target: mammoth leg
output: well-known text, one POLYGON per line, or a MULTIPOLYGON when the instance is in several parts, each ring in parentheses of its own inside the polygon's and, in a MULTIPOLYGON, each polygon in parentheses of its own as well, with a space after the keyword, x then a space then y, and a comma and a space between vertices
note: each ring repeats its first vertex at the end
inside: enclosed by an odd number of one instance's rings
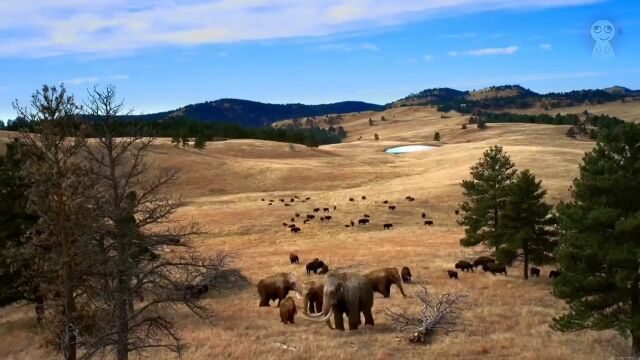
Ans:
POLYGON ((383 296, 386 298, 390 297, 390 293, 391 285, 392 283, 389 281, 385 283, 385 287, 384 289, 383 296))
POLYGON ((268 307, 270 306, 269 301, 270 303, 270 297, 266 294, 261 293, 260 296, 261 299, 260 300, 259 307, 268 307))
POLYGON ((360 312, 356 309, 349 309, 348 313, 347 314, 349 322, 349 326, 350 330, 357 330, 359 325, 361 322, 360 316, 360 312))
POLYGON ((373 326, 374 325, 374 321, 370 307, 369 307, 362 309, 363 314, 365 318, 365 325, 369 325, 373 326))
POLYGON ((280 305, 281 300, 282 300, 286 297, 286 293, 284 289, 280 288, 279 288, 277 292, 278 306, 280 305))
POLYGON ((343 313, 342 309, 336 306, 333 307, 334 317, 335 329, 344 331, 345 330, 344 326, 343 313))

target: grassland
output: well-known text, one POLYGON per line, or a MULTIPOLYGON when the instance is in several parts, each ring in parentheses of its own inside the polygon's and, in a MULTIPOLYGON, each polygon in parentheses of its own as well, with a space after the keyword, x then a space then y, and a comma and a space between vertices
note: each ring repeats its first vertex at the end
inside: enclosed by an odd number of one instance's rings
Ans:
MULTIPOLYGON (((361 272, 381 266, 410 266, 416 281, 435 293, 455 288, 469 293, 463 332, 440 333, 430 346, 411 345, 394 332, 384 314, 385 308, 403 311, 417 311, 417 298, 402 298, 395 287, 389 300, 376 294, 374 309, 375 327, 351 332, 330 331, 324 324, 311 323, 298 316, 295 325, 281 325, 276 307, 258 308, 258 297, 254 287, 223 294, 208 294, 204 301, 211 308, 212 323, 201 322, 181 309, 171 309, 188 347, 185 359, 301 359, 320 358, 343 359, 608 359, 625 354, 630 344, 613 332, 554 333, 548 326, 552 318, 562 313, 566 306, 551 295, 551 281, 545 277, 523 282, 520 267, 510 268, 508 277, 481 273, 461 273, 459 281, 449 280, 446 273, 457 260, 487 253, 483 248, 460 248, 458 241, 464 232, 455 222, 454 208, 462 199, 459 184, 486 148, 497 143, 505 147, 519 169, 529 168, 542 179, 550 202, 566 201, 571 180, 577 175, 580 158, 594 143, 565 138, 566 126, 523 124, 490 124, 486 130, 460 129, 467 117, 451 113, 446 117, 429 107, 401 107, 378 113, 349 114, 342 123, 349 135, 344 143, 314 149, 298 146, 291 152, 287 144, 262 141, 238 140, 210 143, 205 151, 177 148, 160 138, 148 158, 158 167, 174 167, 183 170, 179 181, 167 190, 186 197, 189 204, 176 215, 176 219, 194 219, 209 229, 208 234, 192 240, 196 248, 207 255, 223 249, 237 254, 237 265, 254 284, 264 276, 281 271, 294 271, 304 280, 320 277, 304 275, 304 265, 289 265, 288 252, 297 252, 303 264, 316 256, 326 260, 331 268, 348 267, 361 272), (303 225, 301 234, 293 235, 281 225, 296 213, 309 214, 313 207, 335 206, 333 221, 303 225), (403 155, 384 154, 384 148, 412 143, 439 145, 435 150, 403 155), (260 199, 288 198, 295 195, 312 198, 306 203, 295 202, 290 208, 278 203, 270 207, 260 199), (371 214, 372 225, 345 229, 344 224, 365 214, 371 214), (434 220, 436 226, 424 228, 420 214, 424 211, 434 220), (383 199, 399 207, 394 213, 387 211, 383 199), (381 229, 384 222, 395 224, 391 232, 381 229), (432 141, 435 130, 441 132, 441 142, 432 141), (403 200, 408 194, 416 198, 413 203, 403 200), (373 141, 374 133, 380 135, 380 141, 373 141), (368 118, 374 119, 374 126, 369 126, 368 118)), ((56 357, 37 334, 31 305, 21 304, 0 308, 0 359, 51 359, 56 357)), ((154 359, 174 358, 169 353, 151 353, 154 359)), ((418 291, 418 285, 406 285, 407 293, 418 291)), ((544 267, 545 274, 553 267, 544 267)))

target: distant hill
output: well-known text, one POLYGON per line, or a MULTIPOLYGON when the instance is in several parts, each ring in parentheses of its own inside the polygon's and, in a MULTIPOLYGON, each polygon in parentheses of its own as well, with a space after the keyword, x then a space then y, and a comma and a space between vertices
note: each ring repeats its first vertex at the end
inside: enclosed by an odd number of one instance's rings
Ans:
POLYGON ((383 106, 364 102, 352 101, 315 105, 308 105, 296 103, 292 104, 273 104, 237 99, 221 99, 213 101, 189 105, 170 111, 151 114, 129 116, 129 118, 137 120, 151 120, 155 121, 170 118, 184 117, 192 120, 203 121, 232 122, 243 126, 256 127, 267 126, 279 120, 298 118, 367 111, 377 111, 383 109, 383 106))
POLYGON ((413 94, 387 105, 387 107, 418 105, 428 105, 437 106, 439 111, 448 111, 453 110, 463 113, 469 113, 480 110, 526 109, 536 107, 548 109, 572 106, 585 103, 598 104, 620 100, 627 97, 640 96, 640 91, 618 86, 611 87, 606 89, 584 90, 578 90, 566 92, 541 94, 537 93, 518 85, 505 85, 503 86, 495 86, 479 90, 469 91, 462 91, 449 88, 443 88, 429 89, 413 94))

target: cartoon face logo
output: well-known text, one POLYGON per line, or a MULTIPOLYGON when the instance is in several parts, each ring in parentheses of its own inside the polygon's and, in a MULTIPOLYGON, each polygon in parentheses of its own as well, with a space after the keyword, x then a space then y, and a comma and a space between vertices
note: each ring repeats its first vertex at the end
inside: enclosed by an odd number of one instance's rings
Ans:
POLYGON ((598 20, 592 24, 590 30, 591 36, 595 42, 592 53, 593 56, 599 58, 605 58, 610 59, 615 57, 615 52, 610 42, 613 40, 616 35, 616 27, 608 20, 598 20))
POLYGON ((597 42, 609 42, 614 38, 616 34, 616 30, 614 26, 610 21, 606 20, 598 20, 592 24, 591 29, 591 35, 593 39, 597 42))

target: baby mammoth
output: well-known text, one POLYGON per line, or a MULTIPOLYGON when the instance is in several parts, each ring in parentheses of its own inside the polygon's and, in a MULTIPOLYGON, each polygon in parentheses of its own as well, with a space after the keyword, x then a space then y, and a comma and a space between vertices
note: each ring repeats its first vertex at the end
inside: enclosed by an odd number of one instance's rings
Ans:
POLYGON ((304 285, 305 290, 303 298, 303 309, 308 311, 311 314, 318 313, 322 312, 323 300, 324 282, 309 281, 304 285))
POLYGON ((381 294, 386 298, 390 297, 390 289, 392 284, 395 284, 399 289, 403 297, 406 297, 402 285, 401 276, 397 269, 392 267, 382 268, 373 270, 369 272, 364 275, 370 282, 375 292, 379 292, 381 294))
POLYGON ((260 298, 259 307, 269 307, 270 300, 278 300, 278 305, 287 295, 289 291, 293 291, 297 293, 297 296, 301 297, 302 292, 295 275, 296 274, 283 272, 266 277, 258 282, 257 287, 260 298))
POLYGON ((410 269, 406 266, 405 266, 401 269, 401 273, 402 281, 405 283, 410 283, 412 280, 412 275, 410 269))
POLYGON ((280 316, 282 323, 287 324, 287 323, 294 324, 294 318, 297 312, 296 305, 294 301, 291 297, 287 297, 285 300, 280 303, 279 308, 280 312, 280 316))

